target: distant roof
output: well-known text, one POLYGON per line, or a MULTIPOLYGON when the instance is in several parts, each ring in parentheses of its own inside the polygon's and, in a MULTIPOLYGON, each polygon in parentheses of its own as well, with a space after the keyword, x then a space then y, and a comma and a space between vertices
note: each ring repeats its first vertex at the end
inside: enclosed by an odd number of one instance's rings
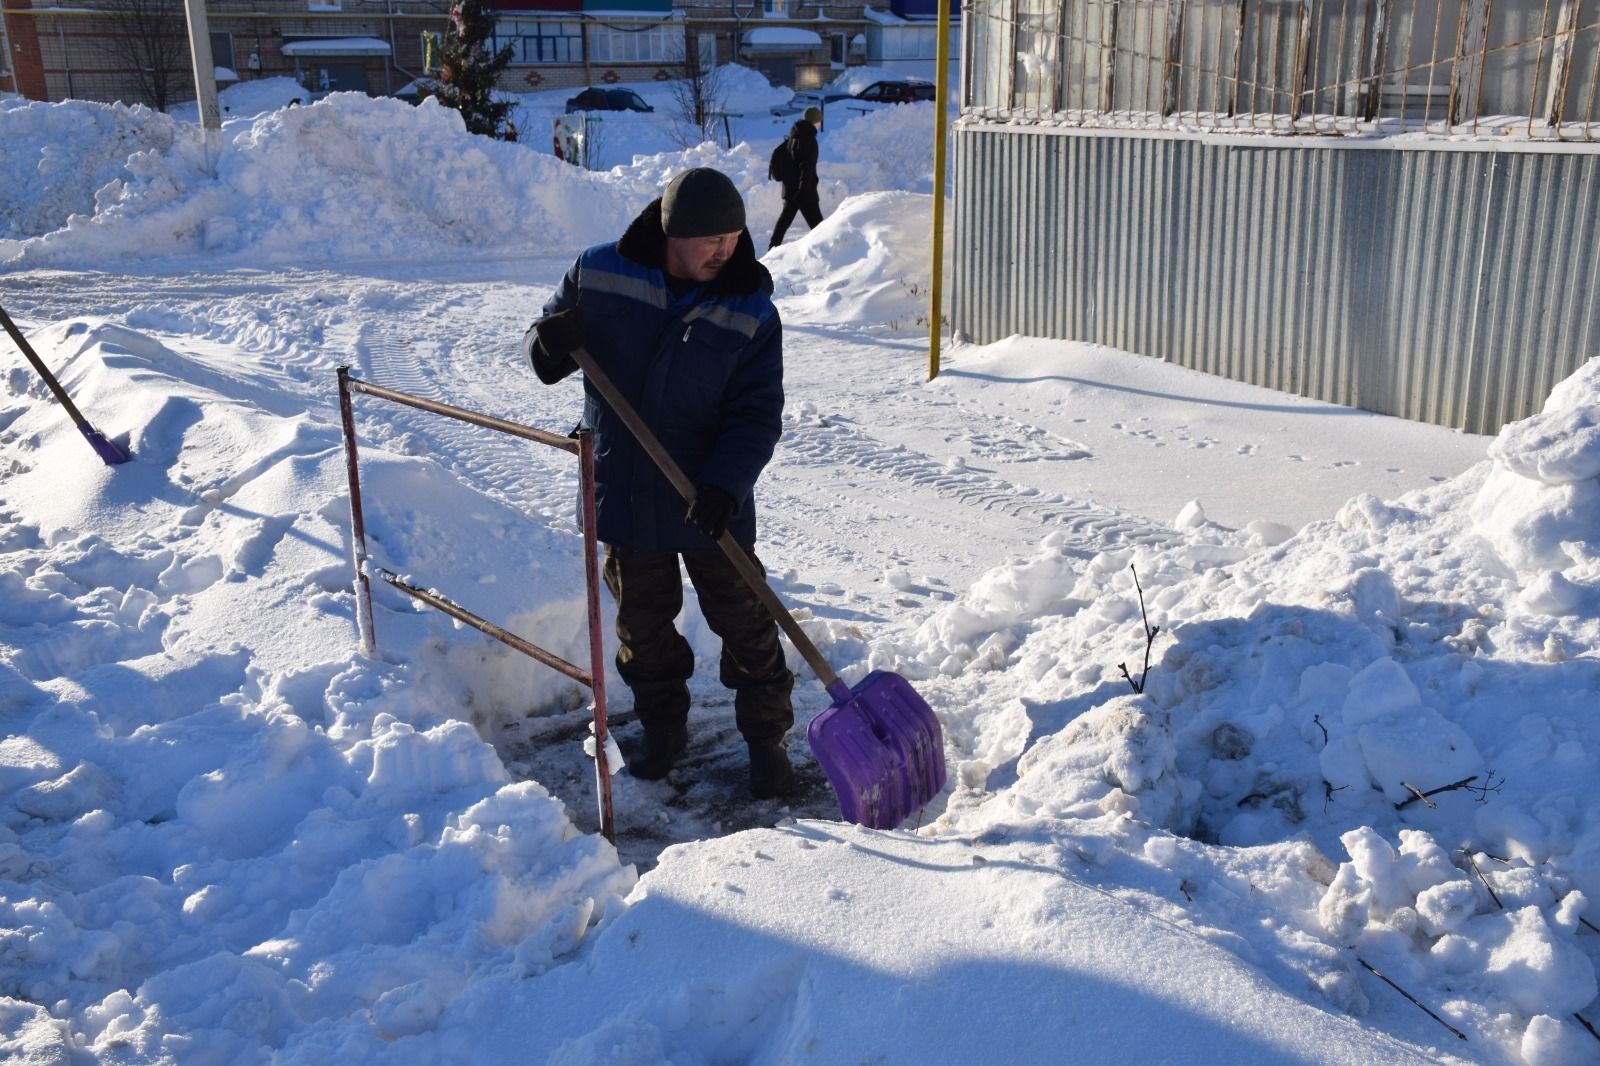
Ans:
POLYGON ((299 40, 285 43, 282 48, 283 54, 289 56, 386 56, 392 54, 389 44, 377 38, 359 37, 355 38, 324 38, 299 40))

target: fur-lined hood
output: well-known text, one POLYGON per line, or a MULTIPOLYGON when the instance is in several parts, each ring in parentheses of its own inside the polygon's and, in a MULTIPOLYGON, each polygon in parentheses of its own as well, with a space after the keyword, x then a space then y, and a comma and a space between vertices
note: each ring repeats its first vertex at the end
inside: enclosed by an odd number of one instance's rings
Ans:
MULTIPOLYGON (((775 289, 769 272, 756 258, 752 239, 747 228, 741 232, 733 254, 725 266, 707 286, 707 293, 743 296, 762 291, 770 296, 775 289)), ((657 198, 649 204, 629 226, 617 244, 617 251, 627 258, 645 266, 663 269, 666 241, 661 222, 661 200, 657 198)))

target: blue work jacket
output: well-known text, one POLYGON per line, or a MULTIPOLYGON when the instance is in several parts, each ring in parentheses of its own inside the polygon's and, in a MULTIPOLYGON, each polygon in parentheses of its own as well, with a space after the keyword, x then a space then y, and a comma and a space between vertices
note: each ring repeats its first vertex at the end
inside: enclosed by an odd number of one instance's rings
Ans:
MULTIPOLYGON (((576 307, 586 349, 695 485, 713 484, 739 502, 728 529, 742 546, 753 547, 756 534, 753 487, 782 433, 783 384, 781 323, 771 299, 771 277, 756 259, 748 231, 741 234, 735 253, 716 278, 679 297, 668 287, 663 261, 665 246, 658 199, 644 210, 618 242, 592 247, 581 254, 543 310, 545 316, 576 307)), ((685 521, 687 503, 587 381, 582 425, 596 432, 597 538, 606 543, 637 550, 705 550, 716 543, 685 521)), ((577 369, 570 359, 554 359, 537 343, 537 321, 524 338, 524 348, 541 380, 552 384, 577 369)))

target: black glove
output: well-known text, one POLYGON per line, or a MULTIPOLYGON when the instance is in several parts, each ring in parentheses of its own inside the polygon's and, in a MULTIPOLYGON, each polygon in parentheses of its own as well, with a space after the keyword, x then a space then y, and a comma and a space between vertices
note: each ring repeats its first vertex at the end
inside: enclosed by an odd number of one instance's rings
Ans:
POLYGON ((696 485, 696 498, 689 506, 686 516, 688 522, 711 538, 718 539, 725 532, 737 506, 737 501, 721 488, 710 484, 696 485))
POLYGON ((558 360, 565 360, 573 350, 584 345, 583 332, 577 310, 570 308, 545 317, 536 324, 535 329, 540 343, 549 355, 558 360))

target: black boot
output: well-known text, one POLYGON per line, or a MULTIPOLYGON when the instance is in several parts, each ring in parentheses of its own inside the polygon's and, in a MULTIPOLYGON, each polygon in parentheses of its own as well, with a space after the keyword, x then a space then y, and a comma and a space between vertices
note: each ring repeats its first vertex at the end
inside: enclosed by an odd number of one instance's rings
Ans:
POLYGON ((795 776, 785 748, 780 741, 752 743, 749 747, 751 793, 755 799, 767 799, 789 794, 794 788, 795 776))
POLYGON ((646 730, 641 746, 628 763, 628 769, 632 777, 644 780, 659 780, 665 777, 685 751, 687 746, 687 726, 679 725, 653 730, 646 730))

